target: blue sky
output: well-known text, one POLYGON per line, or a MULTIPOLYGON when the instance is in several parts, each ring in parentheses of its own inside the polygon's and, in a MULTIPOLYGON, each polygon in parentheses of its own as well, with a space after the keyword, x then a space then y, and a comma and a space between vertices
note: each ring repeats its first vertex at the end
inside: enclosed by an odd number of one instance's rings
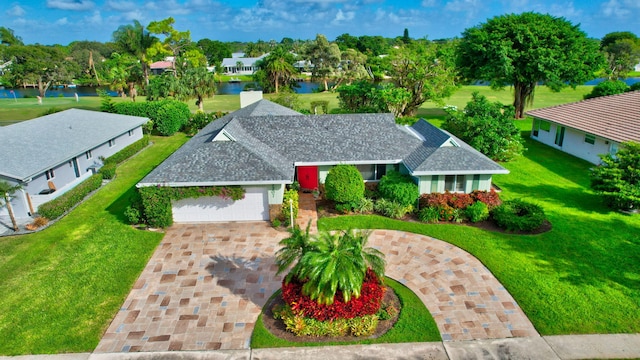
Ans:
POLYGON ((612 31, 632 31, 640 36, 640 0, 544 0, 538 1, 520 0, 263 0, 7 0, 2 0, 0 7, 0 26, 9 27, 28 44, 65 44, 77 40, 110 41, 112 33, 121 25, 137 20, 145 25, 152 21, 172 17, 176 20, 175 28, 182 31, 189 30, 194 41, 204 38, 223 41, 281 40, 284 36, 299 39, 312 39, 317 34, 323 34, 330 40, 343 33, 359 36, 364 35, 401 36, 406 27, 413 38, 441 39, 459 36, 466 28, 473 27, 496 15, 534 11, 565 18, 580 27, 591 37, 599 38, 612 31))

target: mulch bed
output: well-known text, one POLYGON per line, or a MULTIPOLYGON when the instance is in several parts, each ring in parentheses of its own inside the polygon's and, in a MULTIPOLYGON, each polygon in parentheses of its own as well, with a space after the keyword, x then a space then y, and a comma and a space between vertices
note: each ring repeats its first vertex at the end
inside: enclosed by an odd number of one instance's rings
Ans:
POLYGON ((356 342, 365 339, 377 338, 381 336, 394 326, 397 321, 401 308, 401 304, 394 290, 387 286, 383 300, 383 307, 391 305, 398 310, 392 318, 388 320, 380 320, 377 328, 374 334, 368 337, 357 337, 353 336, 331 337, 325 336, 321 337, 305 336, 297 336, 285 329, 284 323, 280 320, 274 319, 272 309, 276 306, 285 304, 281 296, 281 291, 267 303, 264 310, 262 320, 266 329, 277 337, 292 342, 356 342))

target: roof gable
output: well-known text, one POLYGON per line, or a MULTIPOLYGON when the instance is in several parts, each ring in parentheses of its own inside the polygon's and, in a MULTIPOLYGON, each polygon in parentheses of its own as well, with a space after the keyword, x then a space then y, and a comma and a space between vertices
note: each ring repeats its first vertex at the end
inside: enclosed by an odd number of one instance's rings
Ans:
POLYGON ((640 90, 621 94, 594 98, 577 102, 528 111, 526 114, 541 119, 550 121, 555 123, 618 142, 633 141, 640 141, 640 90))

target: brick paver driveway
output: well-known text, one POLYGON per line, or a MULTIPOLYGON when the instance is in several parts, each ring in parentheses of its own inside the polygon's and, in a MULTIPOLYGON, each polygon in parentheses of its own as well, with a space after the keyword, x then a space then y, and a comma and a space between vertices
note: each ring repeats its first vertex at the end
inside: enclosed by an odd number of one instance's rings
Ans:
MULTIPOLYGON (((273 230, 268 223, 229 223, 223 224, 177 225, 170 228, 95 351, 102 352, 227 349, 247 349, 256 320, 265 302, 280 287, 281 277, 275 277, 274 255, 279 240, 287 236, 286 232, 273 230)), ((395 231, 378 230, 371 233, 369 245, 379 248, 386 255, 388 276, 402 282, 415 292, 425 304, 435 319, 444 341, 492 338, 539 336, 534 328, 510 295, 487 269, 475 258, 461 249, 439 240, 424 236, 395 231)))

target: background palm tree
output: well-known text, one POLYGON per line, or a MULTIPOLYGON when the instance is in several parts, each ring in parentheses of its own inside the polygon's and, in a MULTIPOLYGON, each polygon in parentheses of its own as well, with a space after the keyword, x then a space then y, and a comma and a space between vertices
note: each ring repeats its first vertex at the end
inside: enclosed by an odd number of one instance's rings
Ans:
POLYGON ((276 252, 276 262, 279 267, 279 273, 285 270, 297 260, 297 262, 285 279, 287 283, 294 277, 303 282, 302 292, 319 303, 328 304, 333 303, 336 293, 341 291, 344 302, 348 302, 353 296, 359 297, 366 275, 367 269, 371 269, 380 279, 383 275, 385 266, 384 255, 375 248, 366 247, 369 236, 369 232, 350 230, 338 233, 321 232, 316 239, 309 236, 307 227, 306 234, 299 229, 291 230, 292 236, 279 242, 285 247, 276 252))
POLYGON ((133 25, 121 25, 113 34, 113 39, 120 50, 134 56, 135 58, 139 60, 142 68, 143 77, 146 85, 149 83, 149 67, 151 60, 147 55, 148 49, 152 48, 155 43, 159 41, 157 37, 153 36, 139 21, 135 20, 134 21, 133 25))
POLYGON ((14 230, 14 231, 18 231, 19 229, 10 201, 11 197, 14 193, 22 188, 20 185, 12 185, 4 181, 0 181, 0 191, 3 195, 4 203, 6 204, 7 208, 14 230))
POLYGON ((203 104, 204 97, 210 97, 215 95, 216 87, 214 74, 210 72, 204 67, 198 67, 196 68, 188 68, 182 73, 178 83, 177 97, 181 100, 196 98, 199 111, 204 111, 203 104))

